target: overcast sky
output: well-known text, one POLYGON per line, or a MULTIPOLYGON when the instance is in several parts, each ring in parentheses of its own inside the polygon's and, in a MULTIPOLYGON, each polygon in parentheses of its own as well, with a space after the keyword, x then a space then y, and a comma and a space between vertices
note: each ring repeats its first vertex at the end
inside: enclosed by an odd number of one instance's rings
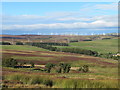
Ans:
POLYGON ((40 2, 3 2, 2 5, 2 14, 1 14, 3 18, 2 29, 3 27, 3 34, 18 34, 31 33, 50 34, 56 33, 61 34, 68 33, 108 33, 117 32, 117 26, 118 22, 117 21, 118 7, 118 3, 108 2, 84 2, 40 2))

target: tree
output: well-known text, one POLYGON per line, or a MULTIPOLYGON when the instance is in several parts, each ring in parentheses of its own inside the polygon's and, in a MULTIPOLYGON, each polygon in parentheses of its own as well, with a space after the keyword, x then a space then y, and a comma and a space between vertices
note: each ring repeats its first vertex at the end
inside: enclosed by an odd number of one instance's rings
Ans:
POLYGON ((7 42, 0 42, 0 45, 11 45, 11 43, 7 42))
POLYGON ((89 70, 88 65, 84 65, 83 68, 83 72, 88 72, 89 70))
POLYGON ((62 72, 62 68, 60 66, 56 66, 56 71, 57 73, 61 73, 62 72))
POLYGON ((83 65, 85 66, 80 67, 78 71, 87 72, 89 71, 89 69, 88 65, 83 65))
POLYGON ((61 66, 61 73, 63 70, 63 73, 69 73, 71 66, 70 64, 64 63, 60 63, 59 66, 61 66))
POLYGON ((70 64, 67 64, 67 68, 66 73, 69 73, 71 66, 70 64))
POLYGON ((2 61, 2 65, 6 67, 15 67, 18 63, 15 59, 11 58, 4 58, 2 61))
POLYGON ((34 63, 32 62, 30 62, 32 69, 34 67, 34 63))
POLYGON ((52 87, 53 85, 53 81, 48 79, 49 80, 45 80, 44 83, 46 86, 52 87))
POLYGON ((51 70, 55 65, 56 64, 48 63, 47 63, 45 67, 46 67, 46 70, 49 74, 51 71, 51 70))
POLYGON ((21 42, 16 42, 16 45, 23 45, 23 43, 21 42))
POLYGON ((24 62, 20 62, 20 65, 23 69, 23 67, 25 63, 24 62))

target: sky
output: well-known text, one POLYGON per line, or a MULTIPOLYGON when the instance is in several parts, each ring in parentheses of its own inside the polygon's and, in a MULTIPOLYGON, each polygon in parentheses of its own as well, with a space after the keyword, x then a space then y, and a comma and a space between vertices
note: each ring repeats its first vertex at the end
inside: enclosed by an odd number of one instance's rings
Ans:
POLYGON ((13 34, 17 35, 26 34, 34 34, 51 35, 56 34, 54 35, 63 34, 86 34, 90 34, 109 33, 114 33, 118 31, 117 28, 118 23, 117 22, 118 7, 118 3, 112 2, 2 2, 2 14, 0 14, 1 17, 2 15, 2 34, 13 34))

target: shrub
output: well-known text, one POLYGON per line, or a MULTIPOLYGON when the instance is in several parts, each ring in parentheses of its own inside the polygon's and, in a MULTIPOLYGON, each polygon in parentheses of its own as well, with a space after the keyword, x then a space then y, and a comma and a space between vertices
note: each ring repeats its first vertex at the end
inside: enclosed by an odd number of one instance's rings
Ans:
POLYGON ((34 67, 34 63, 32 62, 30 62, 31 66, 32 69, 34 67))
POLYGON ((47 87, 48 86, 52 87, 53 85, 53 81, 48 79, 49 80, 45 80, 44 83, 47 87))
POLYGON ((61 73, 62 72, 62 68, 58 66, 57 68, 56 66, 56 71, 57 73, 61 73))
POLYGON ((69 73, 71 66, 70 64, 64 63, 60 63, 59 66, 61 66, 61 70, 62 68, 61 73, 63 70, 63 73, 69 73))
POLYGON ((88 72, 89 70, 88 65, 84 65, 83 68, 83 72, 88 72))
POLYGON ((88 65, 85 65, 81 67, 78 69, 78 71, 87 72, 89 71, 89 69, 88 65))
POLYGON ((29 84, 39 84, 43 83, 43 79, 37 76, 32 78, 31 79, 29 82, 29 84))
POLYGON ((56 64, 48 63, 47 63, 45 67, 46 67, 46 70, 49 74, 51 71, 51 70, 55 65, 56 64))
POLYGON ((25 63, 23 62, 19 62, 19 65, 23 68, 25 63))
POLYGON ((70 42, 78 42, 78 40, 70 40, 70 42))
POLYGON ((19 80, 23 82, 23 84, 29 84, 30 78, 31 80, 30 76, 24 76, 19 80))
POLYGON ((2 63, 3 66, 8 67, 15 67, 18 63, 15 59, 11 58, 3 58, 2 63))
POLYGON ((2 89, 4 90, 9 87, 8 86, 4 84, 2 85, 2 89), (5 89, 4 88, 5 88, 5 89))
POLYGON ((25 45, 21 42, 16 42, 16 45, 25 45))
POLYGON ((11 45, 11 43, 7 42, 0 42, 0 45, 11 45))

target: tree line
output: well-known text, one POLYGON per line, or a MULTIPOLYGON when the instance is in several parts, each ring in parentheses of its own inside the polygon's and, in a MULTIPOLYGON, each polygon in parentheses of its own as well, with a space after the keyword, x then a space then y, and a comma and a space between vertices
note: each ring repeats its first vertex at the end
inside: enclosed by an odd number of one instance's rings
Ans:
POLYGON ((56 51, 57 48, 56 47, 52 47, 52 45, 45 44, 41 43, 43 44, 39 43, 26 43, 26 45, 29 45, 38 47, 50 50, 51 51, 56 51))
MULTIPOLYGON (((95 51, 89 50, 77 48, 61 48, 53 47, 52 44, 48 43, 50 44, 44 43, 25 43, 28 45, 34 46, 42 48, 47 49, 51 51, 57 51, 66 52, 75 53, 88 55, 95 56, 97 56, 99 54, 95 51)), ((60 44, 63 45, 64 45, 64 43, 60 44)), ((55 44, 54 43, 54 45, 55 45, 55 44)))
MULTIPOLYGON (((71 69, 71 65, 68 63, 62 63, 56 64, 48 63, 44 66, 46 67, 46 72, 49 73, 51 72, 51 69, 55 69, 57 73, 69 73, 71 69)), ((81 65, 77 71, 78 71, 85 72, 83 73, 89 72, 89 66, 87 65, 83 65, 82 67, 81 65)))
POLYGON ((57 48, 57 50, 55 51, 67 52, 73 53, 82 54, 93 56, 98 56, 98 52, 90 50, 83 49, 79 48, 57 48))
MULTIPOLYGON (((12 43, 8 42, 3 42, 5 41, 1 42, 0 41, 0 45, 12 45, 12 43)), ((17 42, 14 44, 19 45, 25 45, 21 42, 17 42)))
POLYGON ((25 44, 29 45, 33 45, 34 47, 34 45, 38 46, 43 45, 48 45, 53 46, 51 45, 58 46, 69 46, 68 43, 56 43, 48 42, 44 43, 34 42, 31 43, 29 42, 25 44))
MULTIPOLYGON (((115 60, 119 60, 120 58, 120 56, 114 56, 114 54, 112 53, 107 53, 105 54, 99 53, 96 51, 88 50, 74 47, 70 48, 65 47, 67 48, 61 48, 53 47, 54 45, 57 46, 69 46, 68 43, 46 43, 32 42, 34 43, 28 42, 30 43, 26 43, 24 44, 38 47, 50 50, 51 51, 66 52, 74 53, 87 55, 99 57, 106 58, 114 59, 115 60)), ((0 42, 0 45, 13 45, 11 43, 7 42, 0 42)), ((16 42, 16 45, 25 45, 21 42, 16 42)))
POLYGON ((13 45, 11 43, 7 42, 0 42, 0 45, 13 45))
MULTIPOLYGON (((36 65, 32 62, 25 62, 23 61, 19 62, 15 59, 10 57, 4 57, 2 61, 2 66, 6 67, 19 68, 34 68, 35 66, 36 65), (26 66, 26 64, 30 64, 32 66, 26 66)), ((36 70, 46 71, 44 72, 51 73, 52 68, 53 69, 57 72, 55 73, 69 73, 71 68, 71 65, 68 63, 60 63, 58 64, 48 63, 45 65, 45 69, 44 70, 38 69, 36 70)), ((78 70, 78 71, 87 72, 89 71, 89 69, 88 65, 83 65, 85 66, 81 66, 78 70)), ((37 69, 32 69, 35 70, 37 69)))

